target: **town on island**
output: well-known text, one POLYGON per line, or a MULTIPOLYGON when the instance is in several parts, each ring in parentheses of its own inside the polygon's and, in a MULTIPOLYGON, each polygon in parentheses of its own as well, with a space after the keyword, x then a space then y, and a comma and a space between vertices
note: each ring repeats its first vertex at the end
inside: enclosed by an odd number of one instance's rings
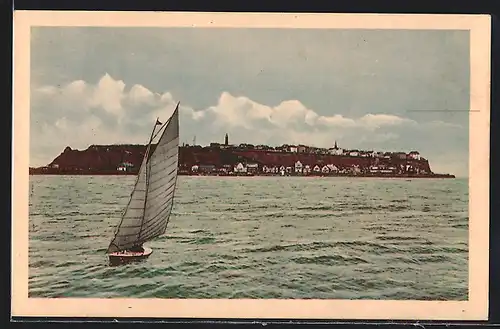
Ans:
MULTIPOLYGON (((451 174, 440 174, 432 172, 429 161, 420 155, 418 151, 404 152, 381 152, 339 148, 336 141, 332 148, 322 148, 303 145, 286 145, 276 146, 244 144, 235 145, 229 144, 229 138, 227 133, 223 143, 212 143, 206 146, 184 144, 179 149, 178 175, 241 176, 341 176, 366 177, 400 177, 423 178, 456 178, 451 174)), ((126 144, 128 145, 93 145, 84 150, 73 150, 69 146, 46 167, 29 168, 30 175, 137 175, 146 150, 146 145, 126 144)))

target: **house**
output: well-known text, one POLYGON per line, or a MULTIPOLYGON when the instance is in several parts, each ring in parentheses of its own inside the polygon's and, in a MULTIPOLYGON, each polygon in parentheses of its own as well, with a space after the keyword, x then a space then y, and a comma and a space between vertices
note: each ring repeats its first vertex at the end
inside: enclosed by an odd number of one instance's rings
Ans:
POLYGON ((132 163, 128 162, 123 162, 125 163, 121 163, 117 168, 117 171, 131 171, 129 170, 135 166, 132 163))
POLYGON ((215 165, 211 164, 200 164, 198 169, 200 172, 209 173, 216 171, 215 165))
POLYGON ((406 160, 407 156, 405 152, 398 152, 393 154, 399 159, 406 160))
POLYGON ((250 163, 246 165, 246 171, 249 172, 254 173, 258 172, 258 164, 256 163, 250 163))
POLYGON ((331 171, 330 170, 326 164, 325 167, 324 165, 321 169, 321 171, 323 174, 327 174, 331 171))
POLYGON ((330 154, 333 155, 343 155, 344 151, 342 148, 330 148, 329 151, 330 154))
POLYGON ((332 164, 328 164, 330 165, 327 165, 331 173, 332 172, 338 172, 338 167, 332 164))
POLYGON ((295 173, 302 173, 303 169, 303 166, 301 162, 299 161, 298 160, 295 164, 295 173))
POLYGON ((269 169, 270 174, 271 173, 277 173, 279 172, 279 168, 275 166, 271 167, 269 169))
POLYGON ((222 167, 215 170, 218 171, 220 173, 226 174, 231 170, 227 170, 229 169, 227 168, 222 167))
POLYGON ((321 170, 321 168, 317 165, 316 164, 313 168, 313 171, 316 172, 320 172, 321 170))
POLYGON ((352 172, 356 174, 359 174, 361 171, 360 167, 357 165, 353 165, 352 168, 352 172))
POLYGON ((289 152, 296 153, 298 152, 298 148, 295 146, 289 146, 289 152))
POLYGON ((194 165, 191 167, 191 171, 194 172, 198 172, 199 168, 199 166, 198 165, 194 165))
POLYGON ((353 150, 349 152, 349 156, 354 157, 360 156, 359 155, 359 151, 357 150, 353 150))
POLYGON ((276 167, 272 167, 264 165, 262 168, 262 172, 267 173, 273 173, 277 172, 277 168, 276 167))
POLYGON ((288 145, 284 144, 284 145, 276 147, 275 150, 280 152, 284 152, 288 151, 288 145))
POLYGON ((413 151, 409 153, 408 156, 410 159, 419 160, 421 159, 421 157, 419 153, 420 152, 414 151, 413 151))
POLYGON ((245 173, 247 170, 246 166, 244 166, 241 162, 237 164, 234 168, 234 172, 239 173, 245 173))

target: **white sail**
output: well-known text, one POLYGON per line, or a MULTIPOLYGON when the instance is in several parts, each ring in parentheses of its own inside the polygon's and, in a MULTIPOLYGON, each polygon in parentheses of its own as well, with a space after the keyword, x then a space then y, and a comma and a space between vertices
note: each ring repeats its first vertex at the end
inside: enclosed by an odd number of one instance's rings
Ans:
POLYGON ((154 150, 152 150, 151 143, 149 144, 141 166, 138 175, 130 200, 115 233, 115 236, 109 245, 108 252, 113 252, 125 250, 161 235, 165 232, 173 204, 174 194, 177 179, 179 134, 178 103, 176 109, 167 123, 154 150))

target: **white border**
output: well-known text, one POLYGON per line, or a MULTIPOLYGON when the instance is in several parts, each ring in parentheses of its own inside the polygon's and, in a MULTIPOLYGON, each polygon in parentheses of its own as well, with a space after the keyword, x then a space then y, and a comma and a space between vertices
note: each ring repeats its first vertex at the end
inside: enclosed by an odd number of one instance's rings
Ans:
POLYGON ((488 306, 489 195, 490 49, 490 15, 392 15, 370 14, 340 14, 220 13, 98 12, 17 11, 14 14, 14 115, 13 158, 12 273, 12 316, 83 316, 88 317, 237 318, 368 319, 487 320, 488 306), (471 84, 471 108, 480 112, 470 112, 470 173, 469 177, 470 205, 469 245, 469 301, 452 301, 296 300, 204 299, 84 299, 28 298, 28 246, 29 146, 30 26, 82 26, 201 27, 320 28, 369 29, 453 29, 470 30, 471 84))

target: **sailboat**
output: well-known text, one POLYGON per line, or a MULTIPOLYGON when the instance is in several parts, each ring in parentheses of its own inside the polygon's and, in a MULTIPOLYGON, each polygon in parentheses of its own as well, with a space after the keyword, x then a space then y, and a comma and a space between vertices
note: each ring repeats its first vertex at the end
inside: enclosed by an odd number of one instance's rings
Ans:
POLYGON ((152 131, 138 175, 128 203, 108 247, 107 252, 111 264, 119 264, 131 261, 143 260, 149 257, 153 252, 151 248, 143 246, 143 244, 165 233, 173 205, 177 179, 179 139, 179 118, 178 114, 179 102, 167 123, 163 124, 157 119, 152 131), (153 140, 161 133, 155 148, 152 147, 153 140))

